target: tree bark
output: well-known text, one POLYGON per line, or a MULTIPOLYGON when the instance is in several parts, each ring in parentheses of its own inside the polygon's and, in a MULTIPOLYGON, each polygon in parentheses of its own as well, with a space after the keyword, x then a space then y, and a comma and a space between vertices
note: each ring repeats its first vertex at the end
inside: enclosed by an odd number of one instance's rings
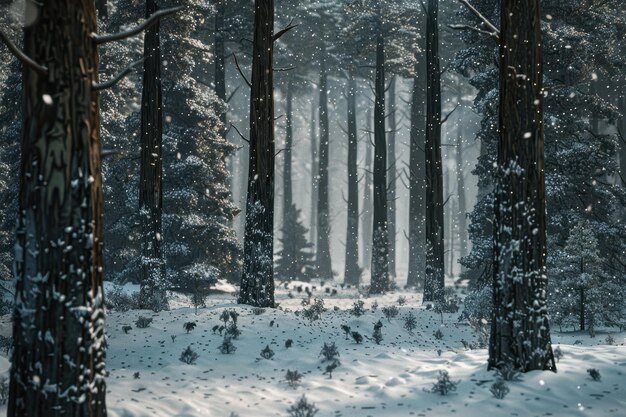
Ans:
POLYGON ((379 33, 377 37, 376 58, 374 129, 374 143, 375 147, 373 181, 373 222, 372 245, 371 276, 370 293, 375 294, 383 293, 389 289, 388 261, 389 251, 389 237, 387 225, 388 215, 387 192, 387 149, 385 125, 385 53, 383 36, 379 33))
POLYGON ((358 262, 359 254, 358 236, 359 228, 358 173, 357 169, 358 157, 358 143, 356 113, 356 81, 353 74, 350 74, 347 95, 347 118, 348 140, 348 162, 347 167, 348 179, 347 222, 345 262, 344 281, 346 284, 355 285, 359 284, 360 271, 358 262))
POLYGON ((421 146, 424 142, 424 105, 420 88, 420 66, 416 66, 411 99, 410 141, 409 180, 409 230, 408 234, 409 254, 409 261, 406 287, 417 287, 424 285, 422 281, 425 257, 424 244, 424 230, 423 226, 425 221, 424 204, 425 191, 424 172, 425 159, 423 150, 421 146))
POLYGON ((318 230, 317 235, 316 256, 317 272, 319 276, 325 279, 332 279, 333 276, 332 271, 329 239, 330 239, 329 186, 328 169, 329 171, 329 131, 327 90, 328 77, 326 67, 326 52, 325 49, 322 53, 320 74, 319 97, 319 140, 318 189, 317 212, 317 220, 318 230))
MULTIPOLYGON (((371 265, 371 261, 372 247, 371 242, 373 221, 372 212, 372 163, 372 147, 370 134, 368 132, 368 137, 365 143, 365 159, 364 178, 362 228, 362 265, 371 265)), ((367 129, 370 133, 372 129, 372 117, 371 110, 368 109, 367 114, 367 129)))
MULTIPOLYGON (((146 30, 144 40, 144 65, 141 116, 141 140, 139 202, 142 234, 142 272, 140 292, 140 303, 142 308, 158 311, 168 309, 168 303, 166 295, 166 278, 165 263, 161 249, 162 231, 162 179, 163 175, 162 164, 162 97, 161 72, 160 28, 158 21, 154 26, 146 30)), ((146 0, 146 14, 147 18, 159 9, 154 0, 146 0)))
POLYGON ((387 187, 388 215, 389 253, 388 257, 390 278, 396 278, 396 237, 397 233, 396 224, 396 178, 397 174, 396 165, 396 131, 397 127, 396 120, 396 81, 394 77, 391 81, 388 94, 389 98, 388 102, 389 116, 389 132, 387 140, 388 146, 388 183, 387 187))
POLYGON ((102 193, 99 94, 92 86, 96 83, 99 65, 97 47, 91 35, 97 32, 95 2, 87 0, 50 0, 35 6, 38 17, 24 32, 24 51, 30 58, 48 68, 47 74, 42 75, 30 69, 24 69, 24 120, 16 252, 16 297, 13 332, 14 338, 8 411, 9 417, 106 417, 104 355, 105 354, 102 259, 102 193))
MULTIPOLYGON (((622 181, 626 181, 626 86, 623 86, 621 94, 619 98, 619 110, 622 115, 619 125, 620 127, 621 140, 621 144, 619 156, 620 172, 622 177, 622 181)), ((626 186, 626 184, 622 183, 623 186, 626 186)))
POLYGON ((467 255, 468 237, 467 212, 467 203, 465 185, 465 163, 463 155, 463 148, 464 144, 460 124, 457 128, 456 155, 457 184, 458 192, 458 216, 459 250, 459 260, 467 255))
POLYGON ((317 208, 318 190, 317 183, 318 165, 317 154, 318 148, 316 132, 316 107, 313 100, 311 100, 311 113, 309 122, 310 124, 311 159, 311 191, 310 198, 311 196, 310 207, 310 242, 314 244, 316 249, 317 231, 317 208))
POLYGON ((539 0, 502 0, 500 40, 500 101, 499 120, 500 134, 495 191, 493 310, 491 336, 489 350, 489 369, 510 366, 523 372, 534 370, 556 370, 551 344, 546 304, 547 280, 545 263, 546 255, 546 219, 544 169, 544 144, 542 70, 541 27, 539 0))
MULTIPOLYGON (((291 206, 293 202, 292 185, 292 157, 293 135, 293 87, 291 79, 287 81, 286 98, 285 121, 285 148, 283 152, 284 156, 283 175, 283 216, 287 216, 291 211, 291 206)), ((286 221, 285 224, 293 224, 286 221)))
POLYGON ((443 196, 443 181, 441 147, 441 97, 438 28, 438 0, 429 0, 426 28, 426 37, 427 47, 426 51, 427 73, 427 120, 425 153, 426 161, 426 263, 424 291, 424 302, 442 301, 445 285, 444 272, 444 219, 443 196))
POLYGON ((246 220, 244 236, 244 263, 238 303, 262 307, 274 307, 273 254, 274 181, 275 142, 274 144, 273 54, 274 0, 255 0, 254 36, 250 106, 250 136, 248 186, 246 208, 246 220))

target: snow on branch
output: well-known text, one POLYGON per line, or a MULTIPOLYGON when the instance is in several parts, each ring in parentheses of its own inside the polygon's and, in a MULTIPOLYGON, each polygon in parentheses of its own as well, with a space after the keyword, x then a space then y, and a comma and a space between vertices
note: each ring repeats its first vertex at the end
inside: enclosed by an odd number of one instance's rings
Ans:
POLYGON ((27 67, 33 70, 42 75, 47 74, 48 70, 46 67, 39 64, 29 57, 12 42, 1 29, 0 31, 0 39, 7 47, 12 54, 21 62, 27 67))
POLYGON ((147 19, 137 26, 128 30, 112 34, 107 34, 101 35, 91 34, 96 44, 100 44, 117 41, 129 38, 142 32, 154 25, 162 18, 177 12, 183 10, 184 6, 179 6, 177 7, 160 10, 154 13, 147 19))
POLYGON ((487 28, 490 35, 494 37, 499 41, 500 36, 500 32, 498 28, 493 24, 484 16, 467 0, 457 0, 461 3, 466 6, 468 10, 484 23, 487 28))
POLYGON ((93 83, 92 88, 96 91, 98 91, 110 88, 114 86, 125 77, 132 72, 134 68, 145 61, 145 59, 141 59, 134 62, 129 65, 123 70, 109 80, 101 83, 93 83))

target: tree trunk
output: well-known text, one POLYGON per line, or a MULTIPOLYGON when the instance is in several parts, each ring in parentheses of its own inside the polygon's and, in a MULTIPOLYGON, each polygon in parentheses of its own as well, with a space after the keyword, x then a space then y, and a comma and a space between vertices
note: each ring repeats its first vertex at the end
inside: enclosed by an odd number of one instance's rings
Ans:
MULTIPOLYGON (((291 78, 287 83, 285 119, 285 148, 283 152, 284 157, 283 174, 283 217, 292 211, 290 209, 293 202, 292 185, 292 157, 293 135, 293 111, 292 107, 293 97, 293 88, 291 78)), ((294 224, 285 221, 284 224, 294 224)))
POLYGON ((443 196, 443 181, 441 147, 441 92, 440 79, 441 75, 439 57, 438 24, 438 0, 429 0, 428 5, 426 42, 427 42, 426 56, 427 66, 427 121, 425 154, 426 158, 426 266, 425 276, 424 295, 423 301, 428 302, 442 300, 445 286, 444 271, 444 219, 443 196))
MULTIPOLYGON (((362 265, 370 265, 371 261, 372 247, 371 243, 373 219, 372 214, 372 177, 371 173, 372 169, 372 148, 371 139, 368 132, 368 137, 365 143, 365 159, 364 178, 362 228, 362 265)), ((367 129, 370 133, 372 129, 372 117, 371 110, 368 109, 367 114, 367 129)))
POLYGON ((623 85, 621 95, 619 98, 619 110, 622 115, 619 123, 620 129, 621 139, 622 137, 619 157, 619 162, 621 177, 622 185, 626 187, 626 86, 623 85))
POLYGON ((317 209, 318 190, 317 183, 318 165, 317 154, 318 148, 316 132, 316 107, 313 100, 311 100, 311 114, 309 122, 310 124, 311 159, 311 191, 310 198, 311 196, 310 207, 310 242, 316 246, 317 234, 317 209))
POLYGON ((260 307, 274 307, 273 254, 274 181, 274 170, 275 148, 274 138, 273 57, 274 0, 255 0, 255 8, 251 91, 250 104, 250 136, 248 186, 246 208, 246 220, 244 236, 244 264, 238 303, 260 307))
POLYGON ((457 217, 459 240, 459 260, 467 255, 468 237, 467 212, 467 205, 465 185, 465 163, 463 155, 463 148, 464 144, 460 124, 457 128, 456 155, 457 184, 458 192, 458 219, 457 217))
POLYGON ((391 82, 389 89, 389 134, 387 139, 388 147, 388 183, 387 187, 388 215, 389 253, 388 258, 390 278, 396 278, 396 236, 397 232, 396 225, 396 178, 397 174, 396 165, 396 131, 397 127, 396 120, 396 81, 394 76, 391 82))
POLYGON ((49 0, 36 6, 32 3, 26 10, 39 14, 24 31, 24 52, 36 62, 48 67, 47 75, 42 75, 30 69, 24 69, 24 116, 17 238, 15 255, 17 279, 13 334, 14 338, 8 411, 9 417, 106 417, 104 358, 105 354, 102 257, 102 193, 99 94, 92 86, 97 81, 98 53, 92 34, 97 32, 95 2, 87 0, 49 0))
POLYGON ((424 189, 424 169, 425 159, 421 144, 424 142, 424 119, 423 114, 424 106, 420 89, 419 68, 417 65, 413 85, 411 102, 410 155, 408 178, 409 182, 409 229, 408 233, 409 257, 408 273, 406 287, 418 287, 423 284, 421 281, 425 258, 424 243, 424 189))
POLYGON ((498 159, 495 190, 493 309, 491 336, 489 351, 489 369, 510 366, 524 372, 532 370, 556 370, 551 345, 546 303, 547 280, 545 263, 546 255, 546 219, 544 169, 544 151, 541 28, 539 0, 502 0, 500 46, 500 94, 498 159))
MULTIPOLYGON (((159 22, 145 31, 144 43, 144 65, 142 99, 141 116, 141 139, 139 203, 142 233, 142 272, 140 294, 140 302, 141 308, 157 311, 169 309, 166 294, 166 279, 165 264, 161 248, 162 226, 162 107, 161 62, 159 22)), ((155 0, 146 0, 146 18, 158 10, 155 0)))
POLYGON ((353 74, 350 74, 347 96, 347 118, 348 140, 348 158, 347 171, 348 175, 347 228, 346 241, 345 262, 344 283, 352 285, 358 285, 360 273, 358 261, 359 255, 358 235, 359 227, 358 174, 357 168, 358 158, 358 141, 356 115, 356 82, 353 74))
POLYGON ((319 163, 317 213, 318 230, 317 235, 316 256, 317 272, 320 277, 324 279, 333 279, 331 263, 330 246, 329 240, 330 232, 329 195, 329 180, 328 176, 329 164, 329 132, 327 87, 327 75, 325 59, 325 49, 322 53, 320 74, 319 95, 319 151, 318 155, 319 159, 319 163))
POLYGON ((385 59, 384 40, 382 34, 377 34, 376 63, 374 129, 374 145, 375 149, 373 177, 373 222, 372 245, 371 276, 370 293, 379 294, 389 289, 388 263, 389 249, 389 237, 387 225, 388 208, 387 201, 387 146, 385 134, 385 59))

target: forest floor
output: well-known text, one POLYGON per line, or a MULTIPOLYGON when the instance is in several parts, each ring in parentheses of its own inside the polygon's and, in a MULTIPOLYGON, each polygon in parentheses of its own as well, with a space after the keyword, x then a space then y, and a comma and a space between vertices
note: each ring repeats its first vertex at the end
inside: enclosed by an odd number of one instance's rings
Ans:
MULTIPOLYGON (((557 365, 559 373, 533 372, 523 375, 519 381, 507 382, 511 392, 502 400, 494 398, 489 390, 496 377, 486 370, 486 349, 466 349, 462 340, 470 344, 478 340, 469 325, 457 322, 459 313, 441 315, 423 308, 419 294, 398 291, 378 297, 363 298, 365 313, 358 317, 350 313, 357 296, 356 291, 332 285, 338 294, 332 296, 318 283, 312 295, 324 298, 325 311, 320 320, 310 321, 295 311, 302 310, 301 300, 307 295, 294 290, 298 284, 292 282, 289 289, 279 288, 276 295, 281 309, 268 309, 259 315, 251 308, 236 305, 234 295, 210 295, 206 308, 192 309, 186 297, 174 297, 171 311, 156 313, 145 311, 109 312, 107 317, 108 339, 107 367, 109 372, 107 402, 110 417, 250 417, 289 416, 287 409, 303 395, 320 410, 315 417, 422 416, 438 417, 569 416, 626 416, 626 334, 612 333, 615 345, 606 344, 607 332, 591 338, 586 334, 552 332, 553 346, 559 346, 564 355, 557 365), (234 342, 237 349, 232 355, 219 353, 223 337, 211 328, 222 323, 219 317, 225 309, 238 312, 238 326, 242 333, 234 342), (329 379, 320 351, 324 343, 336 342, 340 363, 329 379), (459 381, 456 390, 445 396, 428 392, 442 370, 448 371, 452 381, 459 381), (294 389, 284 380, 287 369, 299 371, 304 377, 294 389), (365 336, 361 344, 347 338, 340 325, 346 325, 365 336), (179 358, 188 346, 199 355, 194 364, 183 363, 179 358), (382 323, 383 341, 378 345, 371 338, 374 325, 379 319, 382 323), (399 316, 390 320, 384 317, 381 307, 398 306, 399 316), (405 318, 411 313, 416 317, 416 328, 410 333, 404 328, 405 318), (140 315, 154 319, 147 328, 137 328, 135 322, 140 315), (268 344, 275 354, 272 359, 261 359, 261 351, 268 344), (590 367, 599 370, 602 379, 596 382, 586 373, 590 367), (197 327, 188 333, 182 328, 185 322, 197 322, 197 327), (399 296, 407 298, 404 306, 397 305, 399 296), (294 340, 291 348, 284 347, 287 339, 294 340), (441 340, 433 335, 441 330, 441 340), (374 301, 379 307, 372 311, 374 301)), ((0 329, 2 335, 11 329, 5 316, 0 329)), ((8 371, 8 361, 3 356, 0 360, 0 371, 8 371)))

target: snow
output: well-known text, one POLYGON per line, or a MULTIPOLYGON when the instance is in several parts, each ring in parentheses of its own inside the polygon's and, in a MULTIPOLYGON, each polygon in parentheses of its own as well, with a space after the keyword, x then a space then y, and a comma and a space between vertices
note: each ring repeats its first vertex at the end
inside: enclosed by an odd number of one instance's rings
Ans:
MULTIPOLYGON (((109 312, 107 316, 108 354, 107 403, 110 417, 226 417, 234 413, 242 417, 288 416, 286 409, 303 395, 319 409, 318 417, 335 416, 392 416, 474 417, 495 416, 623 416, 626 409, 626 359, 625 334, 611 333, 619 346, 604 345, 605 333, 593 338, 581 333, 552 333, 554 346, 559 345, 565 356, 557 363, 558 373, 534 372, 523 375, 520 382, 507 382, 511 391, 502 401, 493 397, 489 390, 496 377, 486 370, 487 350, 465 350, 461 341, 477 340, 468 324, 457 322, 458 313, 445 315, 442 325, 439 313, 422 308, 420 294, 405 292, 391 292, 375 298, 364 298, 366 313, 358 318, 349 312, 358 296, 354 289, 342 289, 338 284, 290 283, 288 290, 277 284, 277 299, 281 309, 266 309, 263 314, 255 315, 252 307, 235 305, 235 296, 228 293, 212 295, 196 316, 187 298, 174 293, 170 311, 155 313, 147 311, 109 312), (218 347, 224 338, 211 330, 225 309, 239 312, 238 325, 243 334, 233 342, 238 347, 234 354, 220 354, 218 347), (311 322, 293 313, 302 309, 301 302, 307 293, 295 291, 298 285, 308 286, 315 297, 323 297, 327 310, 319 321, 311 322), (340 352, 340 365, 329 380, 319 354, 324 342, 335 342, 340 352), (440 370, 447 370, 452 381, 460 380, 457 390, 445 397, 427 392, 436 380, 440 370), (400 295, 406 298, 406 304, 399 306, 400 314, 389 322, 383 315, 381 307, 395 305, 400 295), (283 380, 287 369, 296 370, 303 374, 302 381, 294 390, 283 380), (180 353, 189 346, 200 355, 194 365, 187 365, 179 360, 180 353), (342 323, 366 337, 361 345, 346 339, 342 323), (374 324, 382 320, 383 341, 377 346, 371 339, 374 324), (411 336, 404 328, 404 319, 412 311, 418 324, 411 336), (140 315, 154 318, 148 329, 136 328, 135 321, 140 315), (275 353, 273 360, 260 359, 260 352, 267 344, 275 353), (600 382, 593 381, 586 372, 587 368, 598 368, 602 377, 600 382), (196 329, 188 333, 182 327, 188 321, 198 322, 196 329), (327 286, 339 292, 334 297, 325 293, 327 286), (433 335, 439 328, 444 338, 437 341, 433 335), (286 339, 294 339, 293 348, 285 348, 286 339), (370 309, 375 300, 379 306, 375 312, 370 309), (121 327, 133 326, 126 335, 121 327)), ((4 316, 0 332, 10 334, 9 317, 4 316)), ((0 370, 6 375, 9 365, 4 355, 0 360, 0 370)), ((137 290, 136 286, 126 285, 125 291, 137 290)))

